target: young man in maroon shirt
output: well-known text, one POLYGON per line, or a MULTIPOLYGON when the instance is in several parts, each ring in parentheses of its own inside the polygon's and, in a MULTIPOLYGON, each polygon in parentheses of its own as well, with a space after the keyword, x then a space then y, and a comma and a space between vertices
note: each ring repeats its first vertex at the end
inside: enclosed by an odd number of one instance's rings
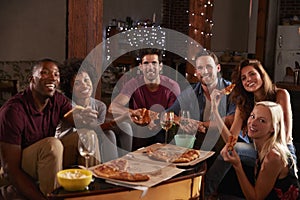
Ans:
MULTIPOLYGON (((139 65, 139 69, 143 74, 138 75, 127 82, 123 87, 120 93, 113 100, 108 111, 114 114, 124 113, 129 111, 131 113, 143 108, 154 111, 159 113, 170 107, 175 101, 180 92, 180 88, 177 82, 166 76, 160 74, 163 66, 162 59, 162 55, 159 49, 141 49, 140 55, 141 61, 139 65), (128 105, 129 109, 125 107, 128 105)), ((134 136, 133 143, 133 150, 158 142, 164 142, 164 132, 160 131, 160 127, 154 126, 142 127, 132 123, 134 136)))

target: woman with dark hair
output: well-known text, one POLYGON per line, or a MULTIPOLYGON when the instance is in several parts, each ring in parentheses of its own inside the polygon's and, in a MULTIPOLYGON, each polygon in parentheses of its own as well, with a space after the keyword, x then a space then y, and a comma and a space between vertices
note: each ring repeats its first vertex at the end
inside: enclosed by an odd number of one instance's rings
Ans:
MULTIPOLYGON (((98 125, 102 126, 96 126, 96 132, 99 139, 99 143, 101 156, 101 161, 105 162, 119 157, 118 153, 117 142, 115 132, 111 129, 115 128, 115 122, 113 121, 105 123, 107 108, 105 104, 101 101, 93 98, 95 77, 93 73, 94 69, 92 65, 85 61, 78 59, 71 59, 65 61, 64 66, 61 70, 61 75, 62 79, 61 84, 61 88, 65 95, 72 100, 73 106, 78 105, 85 107, 90 107, 98 112, 98 125)), ((131 151, 132 139, 132 130, 130 125, 126 122, 122 122, 117 125, 122 126, 122 130, 126 129, 126 133, 118 130, 121 146, 121 147, 125 149, 120 149, 120 153, 124 154, 123 150, 124 151, 131 151)), ((64 127, 63 123, 57 130, 58 137, 61 137, 66 134, 70 131, 68 127, 64 127)))
MULTIPOLYGON (((236 84, 231 97, 236 106, 234 121, 229 131, 228 129, 223 129, 224 121, 220 118, 219 118, 217 113, 215 113, 215 120, 217 121, 219 130, 225 142, 227 142, 229 136, 233 135, 238 138, 240 132, 244 137, 247 133, 247 120, 256 102, 265 101, 270 101, 278 103, 282 108, 284 115, 284 121, 287 145, 293 158, 293 162, 296 163, 296 158, 295 149, 292 140, 292 113, 290 100, 290 96, 287 90, 281 88, 277 88, 272 82, 269 76, 259 61, 247 59, 247 60, 242 61, 235 71, 232 76, 232 82, 236 84)), ((230 163, 227 163, 219 156, 207 174, 207 184, 206 193, 209 194, 215 192, 219 184, 231 167, 230 163)), ((238 142, 235 147, 235 149, 241 157, 243 164, 254 167, 255 164, 256 152, 252 143, 238 142)), ((215 105, 218 103, 220 96, 224 95, 222 91, 214 90, 211 95, 211 97, 215 105)))

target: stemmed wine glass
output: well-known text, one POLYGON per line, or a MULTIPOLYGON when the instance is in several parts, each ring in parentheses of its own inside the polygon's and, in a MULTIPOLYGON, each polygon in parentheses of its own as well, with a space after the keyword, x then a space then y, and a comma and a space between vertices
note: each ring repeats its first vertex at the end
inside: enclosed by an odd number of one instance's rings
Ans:
POLYGON ((95 149, 96 135, 92 132, 88 131, 86 132, 77 134, 79 135, 78 144, 78 149, 81 156, 85 157, 85 164, 86 170, 88 167, 88 162, 91 156, 95 154, 95 149))
POLYGON ((189 123, 190 118, 190 114, 189 110, 181 110, 180 113, 180 120, 179 122, 181 127, 183 131, 184 134, 185 128, 189 123))
POLYGON ((161 112, 160 122, 161 126, 165 131, 165 144, 167 143, 168 137, 168 130, 172 127, 174 120, 174 112, 163 112, 162 114, 161 112))

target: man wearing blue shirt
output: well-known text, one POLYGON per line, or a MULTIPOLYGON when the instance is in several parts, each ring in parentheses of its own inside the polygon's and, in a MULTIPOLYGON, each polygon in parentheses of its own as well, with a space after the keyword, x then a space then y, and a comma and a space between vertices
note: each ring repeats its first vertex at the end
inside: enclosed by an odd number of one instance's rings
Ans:
MULTIPOLYGON (((194 145, 194 149, 211 150, 216 151, 216 156, 222 148, 224 144, 216 125, 213 121, 213 117, 211 113, 211 101, 210 94, 215 89, 222 89, 231 84, 231 82, 224 79, 220 76, 221 67, 215 54, 205 50, 196 56, 195 77, 200 81, 193 86, 195 87, 188 87, 178 96, 176 102, 167 110, 172 111, 178 116, 181 110, 187 110, 190 112, 191 118, 198 121, 197 128, 196 141, 194 145)), ((234 119, 235 105, 229 101, 229 95, 224 95, 221 100, 219 108, 220 115, 224 118, 226 126, 230 127, 234 119)))

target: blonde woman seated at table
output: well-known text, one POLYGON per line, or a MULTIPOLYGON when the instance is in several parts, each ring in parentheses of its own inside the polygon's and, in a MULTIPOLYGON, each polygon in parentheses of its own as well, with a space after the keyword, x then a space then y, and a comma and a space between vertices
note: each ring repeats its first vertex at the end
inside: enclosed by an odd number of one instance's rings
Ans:
MULTIPOLYGON (((272 200, 279 199, 287 199, 291 200, 300 199, 299 192, 300 187, 297 177, 297 170, 295 162, 291 153, 288 148, 286 138, 286 134, 284 122, 284 117, 282 107, 276 103, 268 101, 262 101, 255 104, 255 106, 248 119, 247 126, 248 124, 248 136, 253 140, 257 153, 257 160, 255 170, 255 177, 256 181, 254 186, 250 183, 242 167, 241 161, 238 154, 234 148, 232 152, 228 152, 228 143, 221 152, 221 154, 226 162, 230 162, 234 168, 243 193, 247 199, 259 200, 262 199, 268 199, 272 200)), ((223 127, 229 131, 226 126, 223 127)))

